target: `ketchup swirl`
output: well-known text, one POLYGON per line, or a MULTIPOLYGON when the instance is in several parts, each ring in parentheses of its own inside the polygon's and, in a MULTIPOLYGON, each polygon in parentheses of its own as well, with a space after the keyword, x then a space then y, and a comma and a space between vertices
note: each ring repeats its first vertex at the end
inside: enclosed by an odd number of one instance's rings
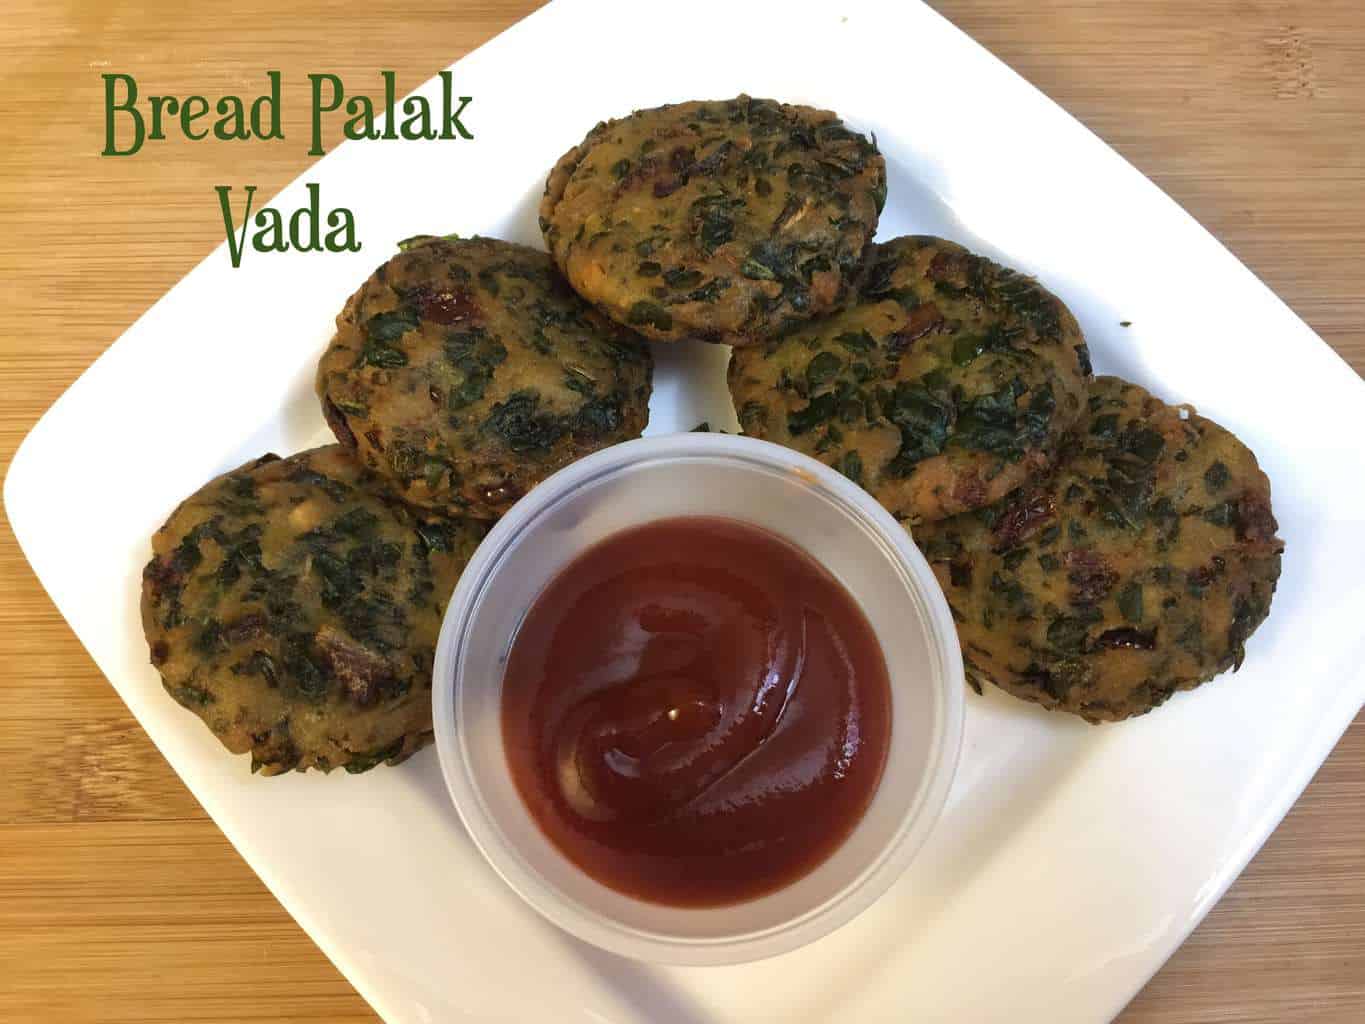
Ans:
POLYGON ((541 829, 564 854, 599 881, 640 898, 677 905, 713 905, 753 898, 792 882, 827 858, 860 821, 881 777, 889 740, 890 692, 885 663, 872 629, 853 598, 823 568, 790 544, 753 526, 725 519, 690 517, 657 522, 610 537, 572 562, 537 598, 515 637, 504 680, 502 725, 513 781, 541 829))

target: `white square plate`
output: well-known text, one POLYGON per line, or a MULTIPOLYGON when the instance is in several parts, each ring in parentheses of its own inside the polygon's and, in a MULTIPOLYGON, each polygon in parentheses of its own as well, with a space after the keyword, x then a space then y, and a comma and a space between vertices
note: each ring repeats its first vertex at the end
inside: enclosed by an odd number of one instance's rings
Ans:
MULTIPOLYGON (((365 249, 356 255, 247 253, 236 271, 221 246, 124 334, 41 419, 14 458, 4 497, 17 537, 50 595, 147 732, 241 853, 350 980, 390 1022, 517 1021, 1102 1020, 1115 1013, 1199 921, 1279 821, 1365 699, 1365 518, 1365 383, 1189 216, 1073 119, 922 4, 768 4, 703 1, 674 6, 559 0, 453 66, 475 142, 346 142, 281 194, 284 211, 304 204, 304 182, 320 183, 323 205, 353 208, 365 249), (664 102, 745 92, 831 108, 877 137, 888 161, 890 196, 879 234, 939 233, 1037 275, 1071 305, 1089 337, 1097 370, 1120 374, 1226 424, 1254 447, 1271 479, 1287 553, 1272 616, 1250 643, 1245 668, 1130 724, 1095 728, 992 692, 970 698, 964 761, 943 821, 909 873, 862 918, 814 946, 762 964, 716 969, 663 969, 626 962, 577 943, 528 911, 478 857, 445 795, 434 751, 363 776, 256 778, 162 692, 139 628, 136 593, 151 534, 178 501, 212 476, 266 450, 288 453, 329 440, 311 391, 313 367, 344 297, 406 236, 422 232, 485 233, 539 244, 535 208, 547 168, 597 120, 664 102)), ((661 359, 651 433, 728 420, 721 349, 680 348, 661 359)))

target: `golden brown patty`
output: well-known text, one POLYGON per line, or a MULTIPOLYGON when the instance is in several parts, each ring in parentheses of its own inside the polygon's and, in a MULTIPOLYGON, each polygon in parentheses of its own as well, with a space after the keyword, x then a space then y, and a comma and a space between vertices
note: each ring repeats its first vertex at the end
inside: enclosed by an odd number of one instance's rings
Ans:
POLYGON ((270 454, 217 478, 181 504, 152 539, 154 556, 143 572, 142 617, 152 659, 170 696, 202 718, 229 751, 252 753, 252 768, 269 776, 292 769, 345 767, 351 773, 404 759, 432 739, 430 672, 443 609, 484 528, 482 524, 414 513, 384 491, 382 480, 337 445, 280 459, 270 454))
POLYGON ((872 142, 848 128, 831 112, 743 96, 727 101, 702 101, 668 105, 595 126, 582 143, 565 154, 550 173, 541 207, 541 226, 553 256, 576 290, 618 320, 660 341, 694 337, 740 345, 770 336, 788 323, 827 313, 844 301, 847 282, 875 231, 886 190, 885 164, 872 142))
POLYGON ((647 420, 653 362, 642 340, 601 315, 568 288, 545 253, 494 239, 453 240, 423 237, 379 268, 348 301, 337 321, 337 333, 318 364, 317 390, 334 434, 413 503, 453 514, 495 518, 538 482, 579 457, 641 433, 647 420))
POLYGON ((852 303, 841 312, 795 329, 768 344, 734 351, 728 375, 743 432, 799 450, 837 468, 871 492, 890 512, 913 523, 938 519, 994 502, 1055 461, 1060 441, 1082 413, 1090 364, 1082 332, 1064 305, 1035 281, 937 237, 911 236, 873 246, 852 303))
POLYGON ((1090 389, 1088 414, 1052 476, 1030 483, 1000 505, 915 529, 913 535, 930 560, 955 614, 970 678, 986 678, 1019 697, 1099 722, 1136 716, 1242 662, 1245 642, 1267 615, 1280 571, 1282 544, 1276 537, 1269 482, 1250 451, 1227 430, 1183 407, 1167 406, 1138 386, 1103 376, 1090 389))

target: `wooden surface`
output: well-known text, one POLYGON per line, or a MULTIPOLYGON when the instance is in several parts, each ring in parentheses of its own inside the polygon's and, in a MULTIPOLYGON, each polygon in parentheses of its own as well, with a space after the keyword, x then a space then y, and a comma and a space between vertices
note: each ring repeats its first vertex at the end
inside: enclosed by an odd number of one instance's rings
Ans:
MULTIPOLYGON (((101 159, 101 70, 130 70, 149 91, 249 94, 272 67, 296 81, 309 71, 332 70, 357 90, 382 67, 396 69, 404 92, 535 6, 518 0, 422 5, 374 0, 363 6, 245 0, 229 4, 6 0, 0 37, 6 142, 0 149, 0 279, 7 324, 0 336, 0 470, 37 417, 109 343, 223 237, 211 185, 254 181, 267 196, 308 165, 303 104, 286 105, 286 143, 167 142, 132 160, 101 159)), ((373 1021, 373 1014, 258 882, 166 765, 64 625, 33 577, 6 524, 0 538, 0 1015, 4 1021, 373 1021)), ((937 7, 1098 132, 1217 234, 1359 371, 1365 355, 1365 5, 1341 0, 941 0, 937 7)), ((1123 1024, 1204 1021, 1359 1021, 1365 1019, 1365 724, 1358 720, 1286 821, 1208 919, 1122 1015, 1123 1024)))

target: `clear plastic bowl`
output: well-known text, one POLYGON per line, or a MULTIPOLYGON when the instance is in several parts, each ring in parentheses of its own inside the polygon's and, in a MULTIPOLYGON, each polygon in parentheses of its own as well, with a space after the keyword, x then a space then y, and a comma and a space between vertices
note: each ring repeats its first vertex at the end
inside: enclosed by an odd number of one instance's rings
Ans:
POLYGON ((964 716, 963 667, 951 614, 930 569, 904 529, 861 488, 811 458, 765 442, 718 434, 692 433, 629 441, 576 462, 533 489, 490 532, 465 570, 448 607, 435 656, 433 692, 435 731, 442 771, 459 814, 475 843, 503 879, 543 916, 584 941, 634 959, 682 965, 737 963, 772 956, 811 942, 852 919, 895 882, 929 834, 945 802, 957 764, 964 716), (502 678, 510 646, 523 617, 543 587, 581 552, 616 532, 658 519, 692 514, 731 517, 784 536, 824 565, 860 603, 883 648, 892 687, 892 731, 885 773, 861 823, 828 859, 791 885, 751 901, 711 908, 677 908, 635 899, 594 881, 557 851, 528 812, 513 784, 506 762, 501 724, 502 678))

